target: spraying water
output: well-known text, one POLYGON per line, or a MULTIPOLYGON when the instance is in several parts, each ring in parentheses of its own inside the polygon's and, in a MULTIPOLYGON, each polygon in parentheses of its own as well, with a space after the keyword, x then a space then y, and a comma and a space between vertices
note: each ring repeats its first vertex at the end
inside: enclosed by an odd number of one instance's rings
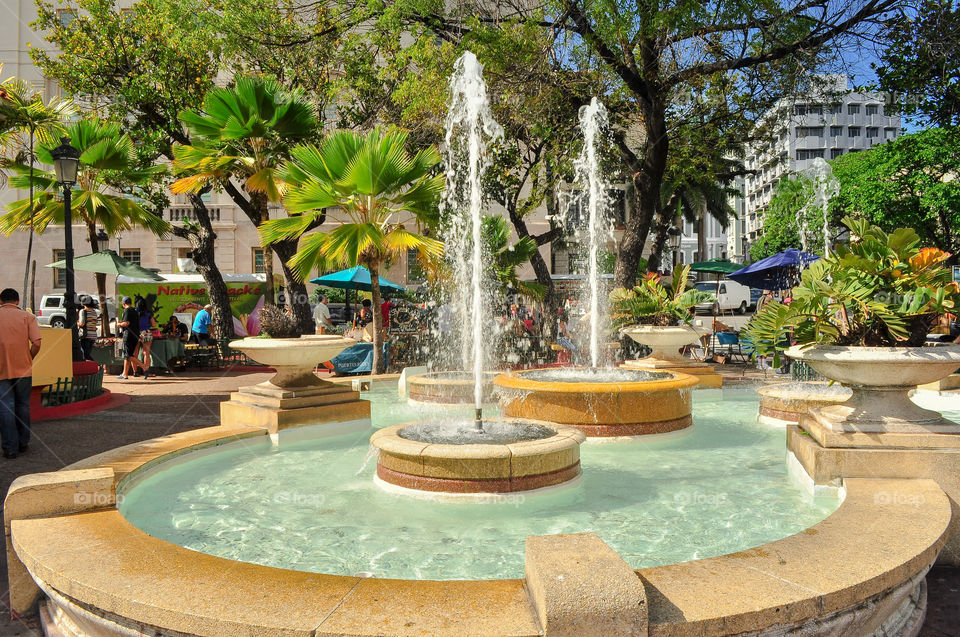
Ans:
POLYGON ((600 302, 600 276, 597 257, 611 235, 607 211, 609 204, 609 185, 603 177, 597 151, 608 128, 607 110, 595 96, 589 105, 581 107, 579 114, 580 125, 584 138, 584 148, 574 164, 577 184, 582 194, 570 201, 578 203, 581 211, 585 203, 588 214, 586 219, 588 239, 587 254, 587 278, 589 286, 588 308, 589 316, 589 347, 591 366, 595 368, 599 366, 600 352, 601 313, 600 302))
MULTIPOLYGON (((832 197, 839 192, 840 185, 833 173, 831 166, 822 158, 814 158, 809 166, 803 170, 803 174, 810 179, 813 185, 813 200, 804 207, 804 213, 810 208, 823 211, 823 223, 822 228, 824 244, 824 255, 829 256, 831 241, 829 223, 828 205, 832 197)), ((801 231, 801 237, 805 244, 805 232, 801 231)))
POLYGON ((486 144, 502 136, 502 129, 492 118, 481 66, 472 53, 466 52, 457 60, 450 82, 451 99, 446 124, 446 172, 447 181, 444 199, 444 207, 453 212, 454 220, 447 242, 456 261, 457 304, 461 322, 463 369, 473 372, 475 388, 476 429, 482 429, 481 413, 483 393, 485 306, 484 261, 481 227, 482 190, 481 181, 487 161, 486 144))

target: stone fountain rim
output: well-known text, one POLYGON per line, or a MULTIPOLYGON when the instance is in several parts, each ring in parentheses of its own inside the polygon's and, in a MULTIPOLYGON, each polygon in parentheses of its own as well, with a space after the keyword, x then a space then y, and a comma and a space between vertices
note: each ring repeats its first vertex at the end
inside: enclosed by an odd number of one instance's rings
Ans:
POLYGON ((577 446, 586 440, 585 434, 573 427, 556 423, 519 418, 497 418, 501 422, 544 426, 554 431, 554 435, 546 438, 498 444, 466 444, 430 443, 399 437, 399 431, 409 426, 421 424, 418 420, 379 429, 370 437, 370 445, 392 454, 437 458, 448 458, 457 451, 465 451, 472 454, 471 458, 482 456, 492 457, 505 451, 513 452, 535 447, 559 450, 577 446), (490 452, 483 455, 483 451, 490 452))
POLYGON ((532 370, 520 370, 503 373, 497 376, 492 383, 505 389, 551 393, 570 393, 589 394, 617 392, 657 392, 677 389, 692 388, 701 382, 695 376, 680 372, 661 370, 651 370, 660 373, 670 374, 671 378, 642 381, 628 381, 592 383, 549 381, 538 381, 522 377, 527 373, 541 371, 534 369, 532 370))
POLYGON ((634 332, 654 333, 695 332, 699 335, 703 336, 713 331, 703 326, 699 326, 688 323, 680 325, 673 325, 661 326, 646 324, 634 324, 621 328, 621 332, 625 333, 634 332))
MULTIPOLYGON (((412 384, 427 385, 466 385, 473 386, 474 382, 473 379, 468 379, 442 378, 437 376, 444 374, 456 373, 465 374, 470 374, 472 373, 460 370, 449 370, 445 371, 426 372, 409 376, 406 381, 408 386, 412 384)), ((495 371, 483 371, 484 380, 482 384, 487 385, 501 372, 495 371)))
MULTIPOLYGON (((99 481, 110 497, 138 474, 190 452, 269 434, 264 428, 216 426, 143 441, 93 456, 53 473, 21 476, 11 486, 6 509, 29 496, 31 512, 44 496, 57 513, 23 520, 12 516, 10 537, 15 554, 56 603, 66 602, 109 623, 111 616, 164 630, 213 635, 225 631, 275 633, 297 621, 308 632, 348 627, 379 633, 408 633, 410 614, 396 611, 394 600, 419 599, 416 617, 424 631, 451 632, 450 598, 460 599, 455 624, 460 633, 503 632, 505 626, 520 634, 540 634, 529 591, 520 579, 449 581, 383 579, 304 572, 246 563, 204 554, 150 536, 128 522, 112 503, 81 506, 71 497, 73 508, 64 509, 55 488, 37 491, 37 480, 71 490, 99 481), (166 584, 141 591, 130 586, 131 572, 146 578, 152 573, 166 584), (223 594, 210 598, 194 594, 198 576, 218 584, 223 594), (270 604, 250 604, 250 590, 270 604), (105 561, 100 553, 111 545, 119 548, 105 561), (304 614, 312 601, 319 606, 311 616, 304 614), (64 561, 65 546, 72 547, 64 561)), ((944 545, 952 514, 949 500, 932 480, 846 478, 846 498, 829 517, 806 530, 766 544, 727 555, 635 570, 659 595, 651 601, 649 624, 660 629, 671 629, 679 635, 726 632, 733 620, 741 631, 757 630, 791 621, 815 621, 857 606, 926 570, 944 545), (919 507, 893 507, 878 504, 877 493, 923 493, 919 507), (729 579, 746 566, 752 568, 742 590, 731 591, 729 579), (879 556, 870 546, 891 545, 895 550, 879 556), (712 604, 702 604, 704 591, 717 591, 712 604), (885 524, 863 526, 863 520, 885 517, 885 524), (836 565, 824 579, 822 564, 836 565), (799 556, 784 565, 781 554, 799 556), (821 582, 822 587, 812 591, 810 582, 821 582)))
POLYGON ((306 346, 325 347, 335 344, 356 345, 356 340, 336 335, 303 335, 299 337, 276 338, 248 337, 231 341, 228 346, 234 349, 266 350, 271 349, 288 349, 292 347, 302 347, 306 346))

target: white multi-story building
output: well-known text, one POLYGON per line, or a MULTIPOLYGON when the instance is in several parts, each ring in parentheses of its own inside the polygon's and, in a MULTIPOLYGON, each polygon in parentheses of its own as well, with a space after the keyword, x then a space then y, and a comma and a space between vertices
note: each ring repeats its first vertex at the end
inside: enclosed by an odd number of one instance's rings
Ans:
POLYGON ((739 254, 735 246, 740 245, 739 253, 743 255, 762 232, 762 212, 768 207, 777 182, 788 173, 804 171, 815 157, 831 160, 848 153, 861 151, 897 137, 901 131, 899 116, 886 113, 884 95, 848 90, 847 77, 843 75, 818 77, 815 88, 806 96, 782 100, 761 119, 761 125, 770 128, 773 138, 749 146, 746 155, 746 168, 755 172, 745 178, 743 186, 743 223, 737 234, 731 234, 727 249, 732 254, 739 254))

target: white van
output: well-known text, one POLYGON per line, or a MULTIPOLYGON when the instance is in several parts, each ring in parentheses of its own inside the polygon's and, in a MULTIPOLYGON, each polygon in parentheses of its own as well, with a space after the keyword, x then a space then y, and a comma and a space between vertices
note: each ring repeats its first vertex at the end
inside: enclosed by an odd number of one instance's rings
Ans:
POLYGON ((694 284, 697 289, 714 295, 717 299, 715 303, 706 303, 696 306, 696 310, 709 313, 733 310, 740 314, 744 314, 747 310, 751 303, 750 291, 749 287, 728 279, 721 279, 718 292, 718 281, 701 281, 694 284))

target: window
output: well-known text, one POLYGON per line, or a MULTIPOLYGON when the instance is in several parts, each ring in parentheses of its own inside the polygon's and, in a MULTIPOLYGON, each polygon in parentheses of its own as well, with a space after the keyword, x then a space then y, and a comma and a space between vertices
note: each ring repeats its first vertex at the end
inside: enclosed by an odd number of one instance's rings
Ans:
POLYGON ((824 149, 798 149, 796 152, 796 158, 798 161, 814 159, 815 158, 823 158, 825 153, 824 154, 824 149))
POLYGON ((866 136, 869 140, 869 138, 879 138, 879 128, 875 127, 866 127, 866 136))
POLYGON ((886 139, 892 139, 896 137, 897 133, 897 129, 895 128, 885 128, 884 131, 884 135, 886 139))
POLYGON ((877 115, 879 111, 879 104, 867 104, 865 107, 865 115, 869 116, 872 115, 877 115))
POLYGON ((64 297, 58 296, 50 296, 46 298, 44 304, 44 308, 59 308, 61 300, 64 297))
POLYGON ((266 273, 264 254, 265 252, 263 248, 259 247, 254 247, 252 250, 252 265, 253 273, 266 273))
POLYGON ((798 115, 802 116, 807 114, 807 108, 806 104, 794 104, 794 115, 798 115))
POLYGON ((72 10, 68 9, 59 9, 57 12, 58 19, 61 27, 69 27, 76 17, 76 13, 72 10))
POLYGON ((822 137, 825 129, 821 126, 817 127, 800 126, 796 128, 796 133, 798 138, 813 137, 822 137))
POLYGON ((861 136, 861 127, 857 126, 852 126, 848 128, 848 137, 852 138, 856 138, 861 136))
POLYGON ((141 253, 139 248, 135 248, 133 249, 121 249, 120 254, 121 257, 130 261, 137 265, 141 265, 141 253))
POLYGON ((843 128, 842 126, 830 126, 830 137, 842 137, 843 128))
POLYGON ((848 104, 847 111, 848 115, 860 115, 860 104, 848 104))
POLYGON ((830 113, 833 115, 838 115, 842 114, 842 104, 838 103, 835 103, 830 105, 830 113))
MULTIPOLYGON (((66 288, 66 270, 61 268, 53 268, 53 288, 66 288)), ((66 259, 66 251, 63 249, 53 249, 53 260, 54 262, 66 259)))
POLYGON ((426 272, 420 260, 418 250, 414 249, 407 249, 407 283, 423 283, 426 279, 426 272))
POLYGON ((843 155, 843 149, 831 149, 831 159, 835 159, 843 155))

